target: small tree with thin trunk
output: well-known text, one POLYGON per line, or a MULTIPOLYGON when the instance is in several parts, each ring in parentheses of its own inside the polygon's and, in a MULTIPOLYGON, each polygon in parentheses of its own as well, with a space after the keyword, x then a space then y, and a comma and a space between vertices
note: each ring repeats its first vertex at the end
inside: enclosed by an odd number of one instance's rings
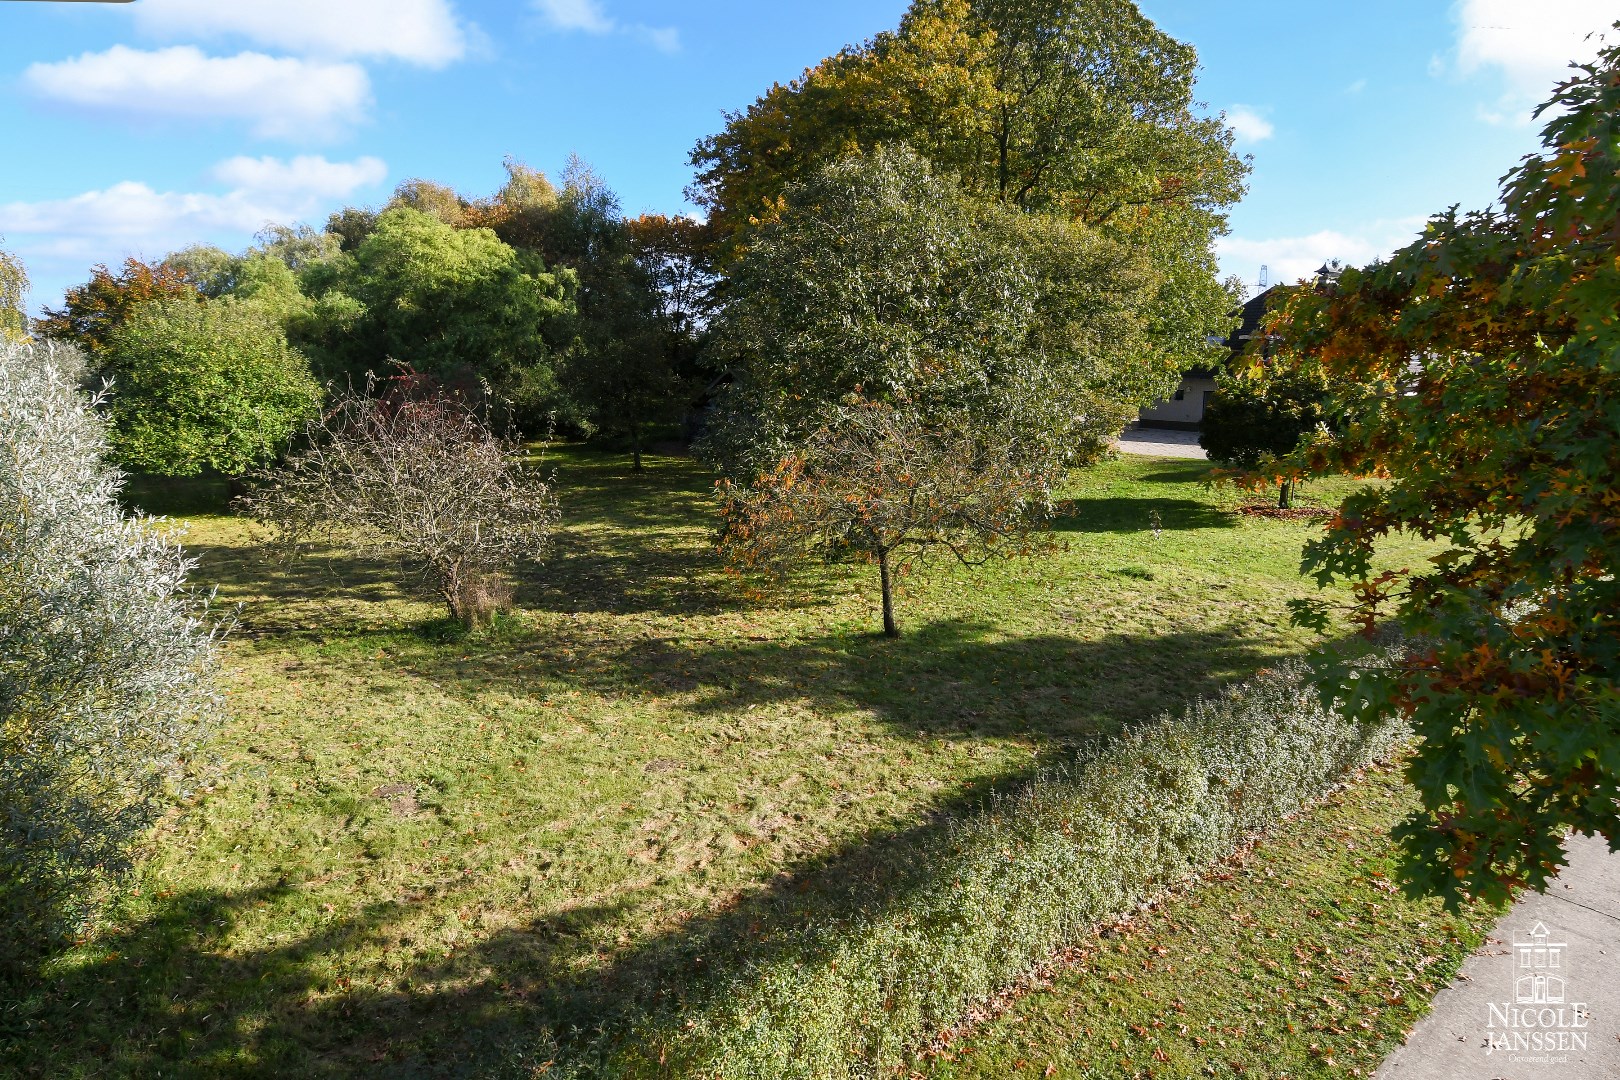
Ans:
POLYGON ((471 628, 511 606, 510 572, 519 562, 543 556, 559 515, 550 485, 525 461, 522 446, 495 436, 475 407, 440 390, 423 397, 382 397, 349 393, 308 429, 306 449, 292 457, 283 468, 260 474, 261 487, 243 500, 246 511, 273 530, 273 546, 290 557, 319 542, 334 543, 358 555, 392 557, 417 581, 443 600, 451 616, 471 628))
POLYGON ((841 410, 773 468, 745 488, 722 480, 725 515, 720 548, 731 569, 781 577, 803 563, 805 555, 850 556, 878 563, 885 636, 900 636, 893 602, 896 579, 909 565, 942 553, 965 565, 979 565, 995 557, 1029 554, 1051 542, 1039 531, 1053 478, 1025 460, 1016 441, 993 429, 978 430, 963 421, 924 423, 915 414, 886 405, 862 402, 841 410))
MULTIPOLYGON (((1322 380, 1291 370, 1270 370, 1262 363, 1242 375, 1222 374, 1218 380, 1218 390, 1205 409, 1199 442, 1211 460, 1249 472, 1288 455, 1315 433, 1329 428, 1327 408, 1328 388, 1322 380)), ((1294 474, 1283 474, 1278 479, 1278 508, 1290 509, 1297 482, 1294 474)))

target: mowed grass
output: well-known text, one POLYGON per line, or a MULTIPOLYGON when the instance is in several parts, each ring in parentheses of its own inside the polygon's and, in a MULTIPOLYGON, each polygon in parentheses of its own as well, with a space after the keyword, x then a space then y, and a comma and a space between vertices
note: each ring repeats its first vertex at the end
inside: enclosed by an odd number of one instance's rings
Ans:
MULTIPOLYGON (((905 860, 909 841, 1080 743, 1158 714, 1312 644, 1286 620, 1285 600, 1313 591, 1296 573, 1307 526, 1228 513, 1244 497, 1206 488, 1204 463, 1129 458, 1074 475, 1056 556, 969 570, 942 567, 908 581, 900 605, 904 639, 877 637, 875 572, 859 565, 815 568, 762 598, 722 572, 713 553, 710 479, 689 459, 655 458, 637 475, 620 458, 577 447, 550 451, 566 523, 553 554, 518 583, 519 616, 484 636, 459 635, 434 604, 404 593, 392 568, 326 556, 288 569, 265 564, 250 525, 225 515, 186 518, 200 581, 242 612, 227 650, 231 713, 213 747, 215 783, 162 825, 134 883, 101 928, 0 1017, 0 1055, 24 1076, 470 1076, 529 1069, 613 1026, 615 1017, 762 945, 785 920, 814 918, 822 883, 905 860)), ((1425 552, 1398 541, 1385 557, 1407 563, 1425 552)))
POLYGON ((1102 931, 1097 940, 1066 952, 1021 994, 1000 1003, 996 1015, 938 1044, 919 1073, 933 1080, 987 1080, 1021 1076, 1097 1080, 1184 1077, 1264 1077, 1270 1080, 1371 1076, 1503 912, 1481 905, 1449 916, 1437 900, 1409 900, 1397 889, 1398 853, 1387 831, 1417 803, 1395 767, 1380 767, 1150 910, 1102 931))

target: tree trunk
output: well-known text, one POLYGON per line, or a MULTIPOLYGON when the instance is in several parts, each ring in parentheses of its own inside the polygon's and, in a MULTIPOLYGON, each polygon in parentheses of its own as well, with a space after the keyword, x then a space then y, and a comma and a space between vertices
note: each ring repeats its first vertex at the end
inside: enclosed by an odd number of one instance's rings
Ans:
POLYGON ((901 635, 894 616, 892 592, 892 582, 888 551, 882 551, 879 555, 884 635, 890 638, 897 638, 901 635))
POLYGON ((1279 502, 1278 505, 1280 509, 1291 509, 1294 489, 1294 480, 1284 480, 1280 486, 1279 502))
POLYGON ((643 472, 642 451, 642 443, 638 425, 632 424, 629 429, 632 443, 633 472, 643 472))

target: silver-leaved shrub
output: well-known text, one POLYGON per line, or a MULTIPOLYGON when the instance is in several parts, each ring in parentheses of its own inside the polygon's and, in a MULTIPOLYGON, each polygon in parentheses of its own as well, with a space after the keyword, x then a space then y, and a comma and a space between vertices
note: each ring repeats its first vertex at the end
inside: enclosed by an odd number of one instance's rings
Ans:
MULTIPOLYGON (((691 1075, 731 1080, 865 1080, 900 1075, 912 1052, 932 1034, 949 1029, 1063 945, 1083 941, 1096 926, 1188 879, 1331 790, 1356 769, 1402 752, 1411 734, 1399 720, 1363 724, 1341 701, 1324 698, 1308 665, 1294 660, 1084 752, 1071 766, 1053 771, 971 813, 911 851, 899 888, 872 891, 865 880, 851 880, 842 915, 782 923, 768 944, 735 963, 717 941, 702 958, 714 981, 670 1011, 643 1020, 608 1075, 691 1075), (638 1055, 656 1046, 659 1067, 638 1055)), ((1360 672, 1387 666, 1393 653, 1376 653, 1351 666, 1360 672)))
POLYGON ((0 342, 0 969, 25 962, 82 922, 100 888, 130 867, 133 846, 157 815, 221 703, 215 685, 217 630, 208 620, 207 602, 187 587, 187 575, 194 565, 159 521, 124 513, 118 501, 123 475, 103 461, 108 443, 97 396, 80 391, 83 363, 74 350, 51 344, 0 342))

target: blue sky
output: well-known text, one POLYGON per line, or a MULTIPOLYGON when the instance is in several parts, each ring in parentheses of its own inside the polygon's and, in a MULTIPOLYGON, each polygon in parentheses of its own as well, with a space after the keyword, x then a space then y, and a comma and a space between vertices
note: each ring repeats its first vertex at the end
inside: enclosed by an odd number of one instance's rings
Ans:
MULTIPOLYGON (((717 0, 144 0, 125 5, 0 0, 0 141, 9 149, 0 176, 0 236, 31 268, 34 306, 53 303, 96 262, 158 256, 199 240, 239 249, 266 220, 319 222, 341 204, 380 204, 399 180, 420 175, 481 195, 497 187, 506 154, 555 174, 573 152, 591 162, 620 194, 627 211, 683 212, 689 147, 775 81, 899 21, 903 0, 821 0, 799 3, 717 0)), ((1613 0, 1378 0, 1336 5, 1277 0, 1142 0, 1145 13, 1201 53, 1200 99, 1228 114, 1255 166, 1250 190, 1220 247, 1224 269, 1253 281, 1264 263, 1274 281, 1303 274, 1329 256, 1360 263, 1403 244, 1430 213, 1456 201, 1473 208, 1490 202, 1499 176, 1536 144, 1529 114, 1570 60, 1596 52, 1585 36, 1615 19, 1613 0)))

